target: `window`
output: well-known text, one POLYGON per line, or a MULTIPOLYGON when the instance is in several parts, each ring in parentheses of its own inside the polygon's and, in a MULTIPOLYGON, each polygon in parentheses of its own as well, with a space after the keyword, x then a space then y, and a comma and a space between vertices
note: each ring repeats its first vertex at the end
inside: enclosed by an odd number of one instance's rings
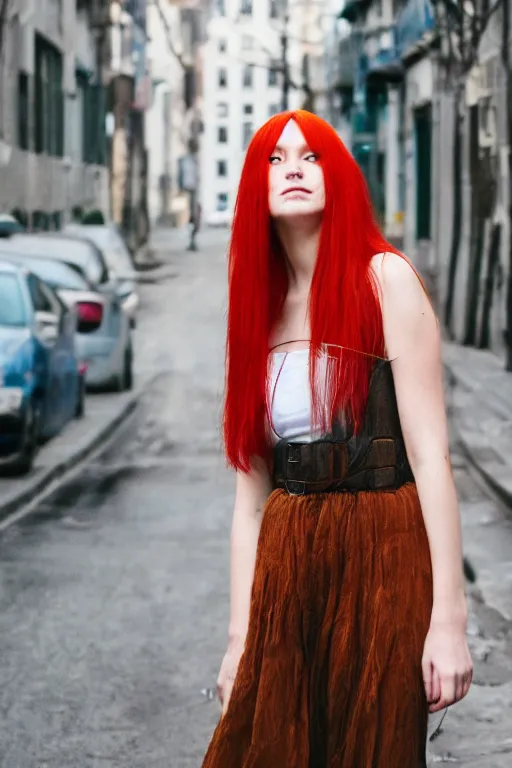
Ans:
POLYGON ((106 112, 106 92, 103 86, 90 82, 88 73, 78 68, 75 73, 76 83, 76 98, 75 105, 77 112, 77 124, 74 136, 76 140, 74 156, 85 163, 96 164, 105 164, 107 155, 106 148, 105 126, 106 112))
POLYGON ((21 327, 25 325, 27 321, 25 308, 19 280, 17 274, 2 272, 0 275, 0 326, 17 327, 21 327))
POLYGON ((241 0, 240 13, 243 15, 252 15, 252 9, 253 5, 252 0, 241 0))
POLYGON ((243 87, 249 88, 253 86, 253 80, 254 66, 250 64, 246 64, 244 68, 243 73, 243 87))
POLYGON ((272 66, 268 71, 268 85, 271 86, 277 86, 278 84, 278 70, 274 67, 276 66, 272 66))
POLYGON ((29 150, 29 76, 24 72, 20 72, 18 78, 18 144, 21 149, 25 150, 29 150))
POLYGON ((228 132, 227 127, 221 125, 218 129, 218 142, 221 143, 227 143, 228 139, 228 132))
POLYGON ((269 117, 271 117, 279 113, 280 109, 279 105, 277 104, 270 104, 269 107, 269 117))
POLYGON ((251 140, 253 133, 253 126, 252 122, 244 122, 242 125, 242 129, 243 133, 242 138, 243 149, 245 150, 248 146, 251 140))
POLYGON ((228 81, 227 71, 224 67, 219 69, 218 74, 218 83, 219 87, 227 87, 228 81))
POLYGON ((217 106, 217 117, 222 118, 224 118, 228 117, 229 111, 229 107, 228 103, 218 103, 217 106))
POLYGON ((27 278, 27 282, 33 306, 35 312, 52 312, 52 304, 49 299, 43 288, 43 283, 33 274, 29 274, 27 278))
POLYGON ((225 160, 218 160, 217 163, 217 176, 220 177, 226 177, 227 175, 227 161, 225 160))
POLYGON ((229 198, 227 193, 218 193, 217 196, 217 211, 226 211, 228 207, 228 204, 229 198))
POLYGON ((54 290, 65 289, 71 290, 90 291, 91 287, 81 273, 77 271, 71 266, 64 262, 48 260, 41 258, 35 257, 32 259, 25 259, 24 262, 29 269, 54 290))
POLYGON ((225 16, 225 0, 214 0, 214 11, 219 15, 225 16))
POLYGON ((279 0, 269 0, 269 14, 270 18, 275 19, 279 17, 279 9, 280 11, 279 4, 279 0))
POLYGON ((253 113, 253 105, 251 104, 245 104, 243 110, 244 114, 248 115, 252 115, 253 113))
POLYGON ((223 38, 218 41, 218 49, 220 53, 226 53, 227 51, 227 41, 223 38))
POLYGON ((63 157, 64 145, 64 101, 62 84, 63 72, 62 53, 36 33, 35 44, 35 149, 37 153, 46 153, 53 156, 63 157))

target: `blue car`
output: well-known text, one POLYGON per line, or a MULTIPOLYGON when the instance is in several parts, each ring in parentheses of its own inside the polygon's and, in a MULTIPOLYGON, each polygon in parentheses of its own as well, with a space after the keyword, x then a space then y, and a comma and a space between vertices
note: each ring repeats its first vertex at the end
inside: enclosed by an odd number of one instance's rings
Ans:
POLYGON ((35 275, 25 268, 0 261, 0 467, 18 473, 24 473, 30 470, 39 442, 57 434, 64 425, 82 412, 83 385, 82 374, 74 350, 74 337, 77 326, 76 314, 68 310, 52 290, 35 275))

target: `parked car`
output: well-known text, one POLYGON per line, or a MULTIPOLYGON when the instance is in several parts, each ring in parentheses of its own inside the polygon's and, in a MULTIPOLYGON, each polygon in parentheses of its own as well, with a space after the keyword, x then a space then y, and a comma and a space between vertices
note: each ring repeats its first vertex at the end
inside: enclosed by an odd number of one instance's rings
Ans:
POLYGON ((7 213, 2 213, 0 216, 0 237, 8 237, 15 233, 20 233, 26 231, 22 224, 13 216, 7 213))
POLYGON ((2 258, 22 260, 55 289, 68 305, 76 305, 83 322, 86 315, 95 323, 95 331, 83 335, 78 333, 77 342, 81 360, 86 366, 86 382, 89 389, 115 388, 118 392, 133 386, 133 350, 129 318, 122 308, 117 289, 117 280, 110 275, 101 253, 94 244, 73 237, 38 235, 17 235, 0 243, 0 253, 2 258), (35 266, 36 260, 40 267, 35 266))
POLYGON ((124 310, 129 316, 133 328, 136 324, 136 319, 139 302, 139 298, 136 286, 136 275, 130 253, 117 227, 113 222, 103 225, 92 225, 70 224, 65 227, 63 233, 91 240, 102 251, 108 267, 117 278, 119 283, 118 295, 120 296, 124 310))
POLYGON ((59 432, 65 424, 83 412, 83 395, 79 365, 74 348, 75 331, 80 328, 75 312, 69 310, 52 290, 26 268, 0 260, 0 466, 23 474, 30 470, 40 440, 50 438, 59 432))

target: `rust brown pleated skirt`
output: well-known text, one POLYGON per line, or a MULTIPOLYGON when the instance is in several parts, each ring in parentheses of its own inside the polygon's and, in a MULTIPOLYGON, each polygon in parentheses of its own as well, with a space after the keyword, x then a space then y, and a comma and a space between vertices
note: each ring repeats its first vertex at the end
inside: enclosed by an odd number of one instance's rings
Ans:
POLYGON ((255 570, 248 635, 228 710, 217 726, 202 768, 418 768, 425 765, 428 710, 422 678, 421 659, 432 607, 432 582, 430 553, 416 488, 410 483, 393 492, 331 493, 295 496, 278 489, 269 498, 263 516, 255 570))

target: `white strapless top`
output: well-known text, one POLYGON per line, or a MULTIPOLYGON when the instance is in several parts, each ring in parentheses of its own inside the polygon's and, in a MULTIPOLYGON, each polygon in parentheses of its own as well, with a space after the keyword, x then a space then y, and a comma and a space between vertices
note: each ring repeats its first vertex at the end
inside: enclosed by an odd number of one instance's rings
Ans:
POLYGON ((272 432, 275 442, 282 438, 308 442, 318 436, 312 433, 311 422, 311 398, 309 376, 309 349, 299 349, 286 352, 272 352, 272 366, 268 392, 272 432))

